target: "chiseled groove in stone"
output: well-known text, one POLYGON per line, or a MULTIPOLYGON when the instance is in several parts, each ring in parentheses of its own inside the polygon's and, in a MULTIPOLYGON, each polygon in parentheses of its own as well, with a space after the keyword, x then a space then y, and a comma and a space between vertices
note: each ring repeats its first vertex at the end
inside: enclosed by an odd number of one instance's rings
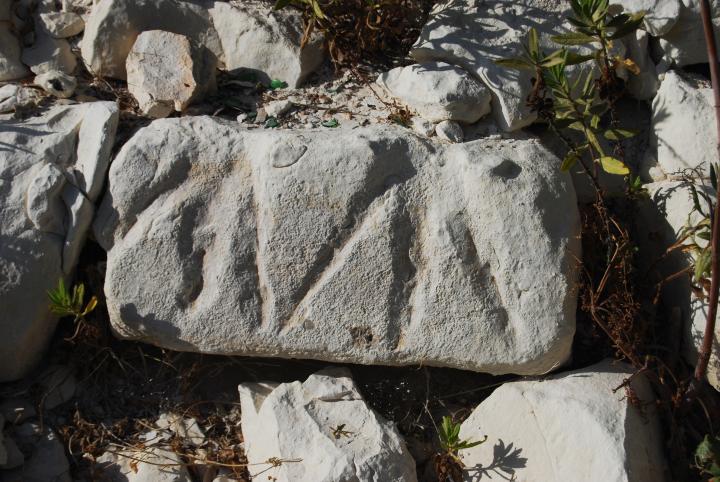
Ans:
POLYGON ((573 189, 567 177, 552 168, 553 157, 536 142, 503 140, 431 147, 405 130, 391 128, 314 133, 302 163, 278 170, 271 164, 277 157, 268 146, 298 139, 296 132, 245 131, 208 118, 189 118, 158 123, 119 154, 105 204, 121 213, 115 222, 106 208, 117 244, 109 250, 106 290, 113 324, 124 335, 169 347, 214 353, 315 358, 336 361, 398 365, 420 363, 502 373, 539 374, 566 360, 574 329, 571 288, 576 273, 566 260, 576 249, 577 214, 573 189), (202 227, 224 243, 205 248, 205 259, 221 277, 204 276, 205 286, 190 310, 182 310, 167 296, 181 290, 178 274, 188 260, 178 256, 172 218, 159 225, 155 239, 147 239, 141 231, 122 236, 123 226, 136 215, 145 228, 154 216, 179 210, 182 202, 197 195, 199 189, 219 204, 210 208, 212 220, 202 227), (185 157, 196 158, 197 171, 192 174, 174 171, 184 178, 196 178, 141 212, 136 211, 153 176, 152 163, 157 162, 159 174, 187 161, 185 157), (210 158, 222 164, 247 166, 246 178, 203 177, 210 158), (169 257, 162 265, 146 258, 147 249, 169 257), (136 291, 135 280, 144 273, 148 276, 144 293, 136 291), (385 208, 373 228, 366 227, 381 203, 385 208), (145 176, 142 184, 128 182, 134 169, 145 176), (164 131, 191 131, 178 142, 164 131), (156 278, 167 272, 168 284, 156 278))

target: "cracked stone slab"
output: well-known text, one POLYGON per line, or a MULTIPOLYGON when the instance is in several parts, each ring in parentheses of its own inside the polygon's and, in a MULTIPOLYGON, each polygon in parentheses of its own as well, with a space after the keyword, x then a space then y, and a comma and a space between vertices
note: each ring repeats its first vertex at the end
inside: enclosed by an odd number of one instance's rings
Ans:
POLYGON ((48 311, 47 291, 56 286, 60 278, 69 279, 74 270, 95 210, 94 203, 99 195, 106 174, 119 115, 117 105, 112 102, 96 102, 86 104, 54 107, 42 116, 23 121, 9 120, 0 121, 0 307, 0 382, 22 377, 37 362, 55 327, 58 318, 48 311))
POLYGON ((109 189, 93 225, 97 240, 109 251, 105 291, 112 326, 118 335, 178 350, 394 365, 419 364, 454 367, 494 373, 546 373, 568 358, 575 327, 575 287, 579 242, 579 225, 575 194, 568 176, 557 169, 558 159, 533 140, 484 140, 454 145, 436 144, 395 126, 326 131, 256 131, 207 117, 157 120, 141 130, 125 144, 110 167, 109 189))

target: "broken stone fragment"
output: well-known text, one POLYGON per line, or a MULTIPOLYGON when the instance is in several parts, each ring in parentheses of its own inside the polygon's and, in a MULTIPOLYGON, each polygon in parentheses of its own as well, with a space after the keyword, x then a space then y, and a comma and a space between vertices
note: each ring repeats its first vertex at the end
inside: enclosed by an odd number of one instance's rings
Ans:
POLYGON ((127 58, 126 67, 129 91, 136 99, 143 114, 156 118, 166 117, 174 111, 182 111, 193 102, 198 100, 215 88, 215 73, 216 63, 213 55, 203 47, 195 44, 185 36, 164 31, 152 30, 139 35, 127 58))
POLYGON ((666 480, 662 437, 655 408, 655 396, 643 374, 634 374, 629 366, 605 361, 587 368, 560 374, 542 380, 504 383, 480 404, 461 425, 460 440, 480 441, 488 437, 484 443, 459 452, 461 459, 468 469, 469 480, 473 474, 498 474, 497 480, 514 480, 520 482, 555 481, 620 482, 654 482, 666 480), (623 385, 632 375, 630 387, 640 401, 640 408, 633 405, 623 385))
POLYGON ((453 143, 461 143, 464 138, 464 134, 462 126, 458 122, 446 120, 439 123, 435 126, 435 132, 438 138, 453 143))
POLYGON ((52 36, 59 39, 71 37, 80 34, 84 28, 84 21, 78 14, 70 12, 50 12, 46 13, 40 13, 39 17, 43 28, 52 36))
POLYGON ((479 81, 462 69, 443 62, 427 62, 403 67, 399 67, 380 75, 377 80, 389 93, 413 109, 422 117, 434 123, 449 120, 470 123, 475 122, 490 112, 491 95, 489 90, 479 81))
POLYGON ((32 46, 23 50, 22 57, 22 62, 31 68, 29 69, 37 75, 51 71, 59 71, 71 75, 74 71, 77 64, 77 59, 71 49, 70 45, 67 40, 54 38, 48 33, 43 30, 36 31, 36 40, 32 46))
POLYGON ((245 452, 253 474, 260 472, 279 482, 333 482, 343 480, 386 482, 417 482, 415 463, 396 428, 368 407, 347 370, 328 370, 313 374, 305 381, 280 384, 248 383, 239 387, 242 416, 241 422, 245 445, 245 452), (275 467, 266 461, 276 458, 287 461, 275 467))

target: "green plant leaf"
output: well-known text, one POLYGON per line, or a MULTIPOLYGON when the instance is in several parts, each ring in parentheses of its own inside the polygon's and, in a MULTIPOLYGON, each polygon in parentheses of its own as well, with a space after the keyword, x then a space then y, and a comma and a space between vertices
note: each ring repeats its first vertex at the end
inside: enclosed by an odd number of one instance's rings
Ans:
POLYGON ((505 68, 534 70, 534 66, 526 60, 522 58, 509 58, 507 59, 499 59, 494 61, 494 63, 505 68))
POLYGON ((632 14, 629 19, 622 26, 618 27, 615 31, 609 38, 609 39, 613 40, 621 38, 637 30, 643 21, 646 12, 637 12, 639 13, 632 14))
POLYGON ((551 37, 554 42, 563 45, 583 45, 591 43, 598 42, 599 40, 589 35, 579 32, 572 32, 568 33, 554 36, 551 37))
POLYGON ((270 88, 271 90, 282 89, 289 87, 288 86, 287 82, 277 79, 273 79, 270 83, 270 88))
POLYGON ((324 127, 331 128, 335 128, 339 126, 339 122, 334 118, 330 119, 322 122, 321 125, 324 127))
POLYGON ((528 50, 532 58, 538 58, 539 56, 540 50, 537 30, 533 27, 530 27, 528 34, 528 50))
POLYGON ((618 129, 612 128, 607 130, 603 133, 603 137, 608 140, 614 141, 618 141, 636 136, 639 132, 635 130, 623 129, 618 129))
POLYGON ((697 282, 704 277, 709 271, 712 257, 710 249, 705 249, 701 251, 695 262, 694 278, 697 282))
POLYGON ((600 163, 602 167, 607 173, 619 175, 626 175, 630 173, 629 168, 621 161, 611 156, 604 156, 600 158, 600 163))
POLYGON ((710 162, 710 176, 711 184, 714 190, 717 192, 718 188, 717 170, 716 169, 714 164, 710 162))
POLYGON ((590 54, 584 55, 578 54, 574 52, 568 51, 566 58, 566 65, 576 65, 594 59, 594 55, 590 54))
POLYGON ((577 153, 571 150, 565 157, 562 162, 561 167, 560 166, 561 171, 566 172, 570 170, 576 163, 580 159, 577 153))

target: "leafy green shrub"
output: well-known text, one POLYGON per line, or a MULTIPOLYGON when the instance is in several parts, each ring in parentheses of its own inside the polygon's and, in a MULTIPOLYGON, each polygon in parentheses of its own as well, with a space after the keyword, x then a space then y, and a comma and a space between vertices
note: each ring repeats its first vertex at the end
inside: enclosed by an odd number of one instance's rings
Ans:
POLYGON ((612 111, 615 102, 622 92, 622 82, 617 75, 617 69, 625 69, 637 74, 637 66, 630 60, 611 55, 613 41, 634 32, 642 22, 645 13, 610 15, 608 0, 570 0, 574 16, 567 18, 574 28, 572 32, 551 37, 555 43, 566 46, 585 46, 590 53, 572 51, 564 47, 547 54, 541 47, 537 32, 534 28, 530 29, 524 49, 524 55, 514 58, 497 60, 497 64, 510 68, 532 70, 534 74, 532 90, 527 100, 528 104, 551 128, 566 145, 567 151, 560 168, 567 171, 579 162, 588 175, 596 181, 598 176, 597 165, 610 174, 627 175, 631 173, 625 162, 604 149, 601 139, 615 143, 635 135, 634 131, 618 128, 612 111), (592 66, 580 70, 573 81, 568 76, 567 67, 591 62, 592 66), (604 122, 603 116, 610 113, 610 122, 604 122))

